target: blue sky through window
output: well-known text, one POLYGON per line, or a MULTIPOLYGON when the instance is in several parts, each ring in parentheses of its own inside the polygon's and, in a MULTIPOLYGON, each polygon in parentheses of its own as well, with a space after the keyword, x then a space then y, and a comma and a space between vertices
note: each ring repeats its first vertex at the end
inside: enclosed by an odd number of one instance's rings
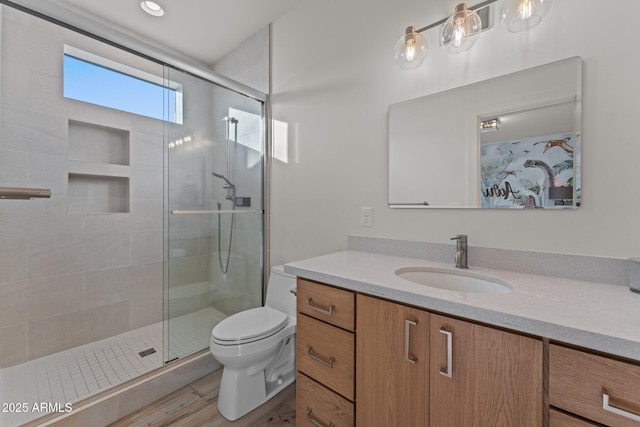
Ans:
POLYGON ((181 121, 176 114, 176 90, 106 67, 65 54, 64 59, 64 97, 78 100, 162 120, 173 122, 181 121))

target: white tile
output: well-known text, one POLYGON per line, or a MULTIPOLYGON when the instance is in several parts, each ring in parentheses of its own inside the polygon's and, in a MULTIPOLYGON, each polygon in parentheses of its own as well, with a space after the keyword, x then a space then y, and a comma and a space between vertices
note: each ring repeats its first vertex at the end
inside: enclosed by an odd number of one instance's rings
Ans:
MULTIPOLYGON (((162 349, 163 321, 113 337, 67 350, 5 369, 0 376, 0 397, 6 401, 12 398, 22 401, 28 397, 35 402, 74 402, 123 382, 136 376, 157 368, 163 365, 162 349), (156 348, 157 353, 140 359, 137 352, 150 347, 156 348)), ((212 326, 226 316, 210 308, 181 318, 172 319, 173 329, 182 335, 169 338, 175 341, 172 346, 188 345, 197 351, 207 346, 212 326)), ((6 418, 0 418, 0 423, 4 422, 6 418)), ((26 422, 30 419, 24 418, 21 423, 26 422)))

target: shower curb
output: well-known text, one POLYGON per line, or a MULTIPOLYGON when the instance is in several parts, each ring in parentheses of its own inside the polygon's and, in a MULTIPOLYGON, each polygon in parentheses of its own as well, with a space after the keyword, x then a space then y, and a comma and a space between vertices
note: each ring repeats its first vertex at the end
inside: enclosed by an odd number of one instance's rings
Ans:
POLYGON ((49 414, 22 425, 22 427, 73 426, 87 426, 104 427, 169 394, 223 367, 212 356, 208 348, 185 358, 177 360, 137 378, 124 383, 91 397, 75 403, 71 412, 59 414, 49 414))

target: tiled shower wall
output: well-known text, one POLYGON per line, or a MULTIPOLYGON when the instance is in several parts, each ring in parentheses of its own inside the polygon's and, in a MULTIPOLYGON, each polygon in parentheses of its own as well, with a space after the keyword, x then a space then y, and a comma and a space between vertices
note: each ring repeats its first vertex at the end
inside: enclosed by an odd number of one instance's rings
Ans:
MULTIPOLYGON (((216 201, 225 201, 221 183, 211 177, 211 170, 226 172, 223 117, 229 114, 229 107, 260 114, 253 101, 189 75, 162 66, 4 6, 0 6, 2 39, 0 50, 0 186, 52 188, 52 199, 0 202, 0 367, 5 367, 160 321, 163 317, 163 197, 169 196, 170 209, 216 209, 216 201), (161 121, 64 98, 62 94, 63 48, 65 44, 182 84, 184 96, 184 124, 165 124, 161 121), (178 149, 169 149, 163 166, 163 145, 188 134, 195 139, 178 149)), ((262 216, 237 214, 229 275, 221 275, 217 255, 217 216, 170 216, 167 230, 169 319, 213 305, 228 314, 261 304, 262 264, 262 216)), ((268 33, 266 29, 246 41, 220 63, 230 77, 251 77, 245 83, 265 91, 268 69, 268 33)), ((252 197, 252 209, 262 208, 260 150, 235 143, 233 170, 239 196, 252 197)), ((262 137, 261 128, 244 121, 239 128, 239 139, 250 146, 262 137)))
POLYGON ((63 45, 67 44, 157 75, 164 75, 161 66, 2 5, 1 9, 0 166, 0 186, 51 188, 52 198, 25 201, 0 199, 0 367, 6 367, 162 320, 163 198, 163 125, 161 121, 63 98, 62 74, 63 45), (105 139, 90 133, 95 124, 98 131, 111 130, 125 134, 127 140, 120 162, 100 154, 100 148, 91 144, 105 139), (69 147, 70 129, 76 122, 90 127, 85 146, 69 147), (101 184, 121 202, 112 210, 108 202, 94 204, 95 209, 86 208, 93 199, 101 197, 101 184), (115 187, 108 184, 115 179, 115 187))

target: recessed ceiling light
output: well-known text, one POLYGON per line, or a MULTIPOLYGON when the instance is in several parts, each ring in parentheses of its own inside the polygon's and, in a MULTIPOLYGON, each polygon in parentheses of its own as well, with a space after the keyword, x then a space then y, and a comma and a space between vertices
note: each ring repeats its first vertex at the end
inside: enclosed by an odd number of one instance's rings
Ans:
POLYGON ((157 3, 153 1, 141 1, 140 4, 141 8, 147 13, 153 16, 162 16, 164 15, 164 11, 162 7, 157 3))

